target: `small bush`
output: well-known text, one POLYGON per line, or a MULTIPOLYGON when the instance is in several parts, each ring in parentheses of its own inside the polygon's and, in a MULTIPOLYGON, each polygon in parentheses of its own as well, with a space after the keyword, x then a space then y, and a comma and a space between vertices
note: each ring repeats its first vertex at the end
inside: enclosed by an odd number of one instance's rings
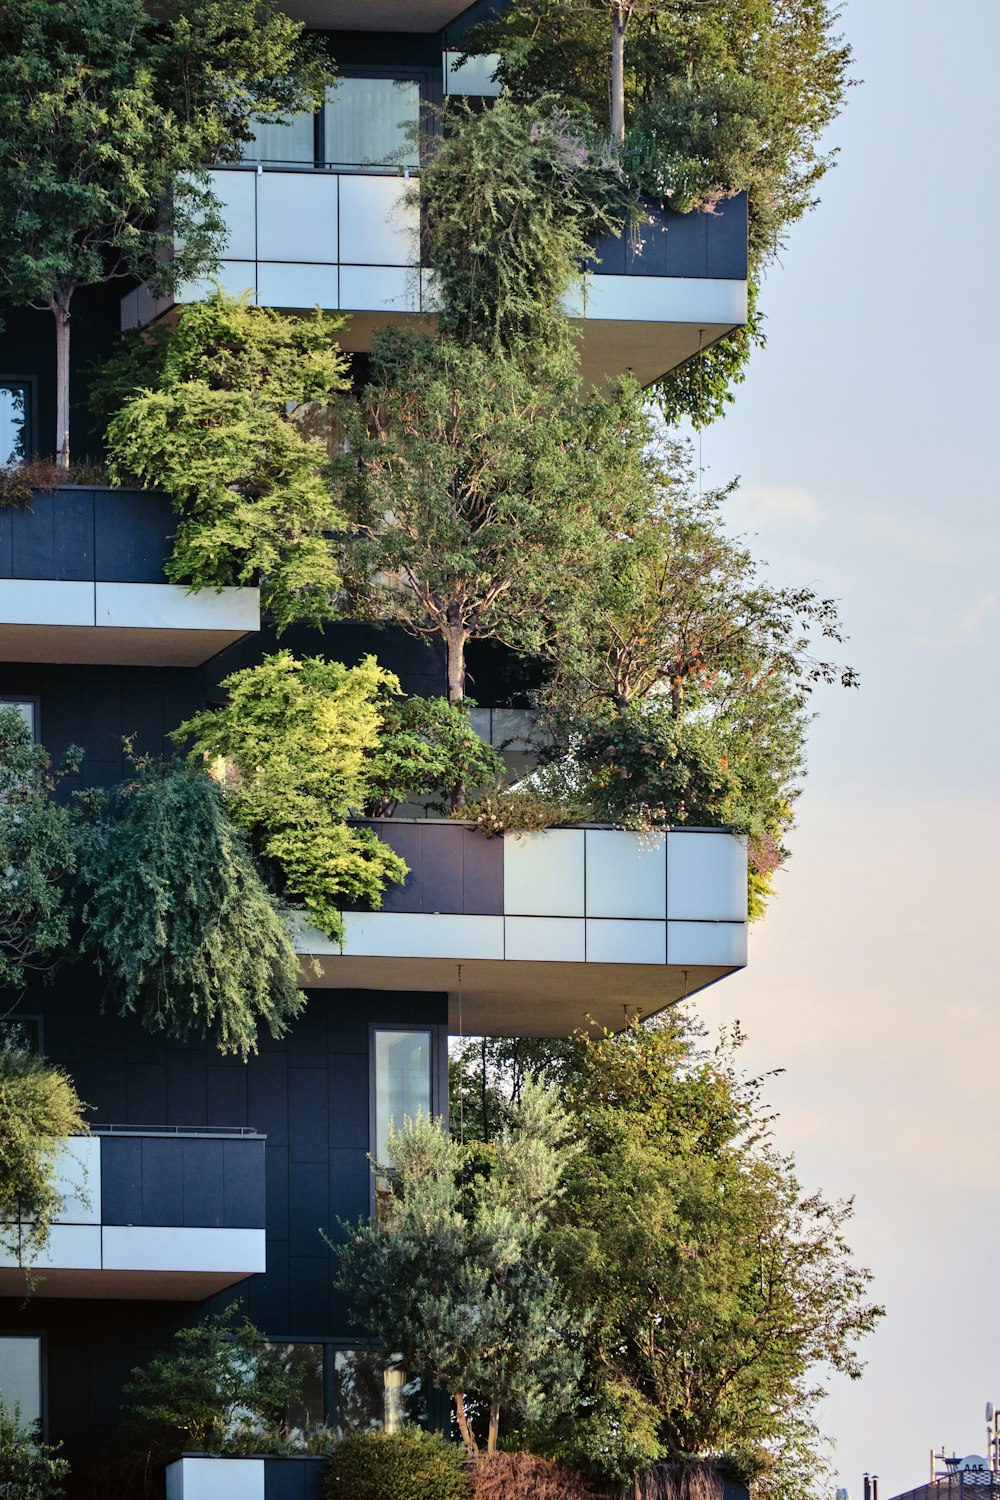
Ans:
POLYGON ((543 794, 530 785, 524 785, 513 789, 492 792, 459 810, 456 816, 474 822, 479 831, 487 837, 496 837, 508 833, 543 831, 558 826, 587 820, 591 816, 589 808, 581 803, 543 794))
POLYGON ((22 1423, 18 1407, 7 1408, 0 1397, 0 1496, 5 1500, 54 1500, 64 1494, 60 1481, 69 1474, 69 1464, 57 1456, 58 1449, 38 1441, 30 1429, 22 1423))
POLYGON ((603 1500, 608 1492, 595 1490, 581 1475, 538 1455, 521 1452, 497 1454, 483 1458, 474 1467, 471 1474, 473 1500, 603 1500))
POLYGON ((50 492, 60 484, 68 482, 66 471, 60 469, 51 460, 35 458, 0 467, 0 510, 20 508, 28 510, 34 492, 50 492))
POLYGON ((324 1493, 327 1500, 399 1500, 471 1500, 473 1492, 465 1466, 464 1450, 436 1434, 428 1434, 414 1427, 395 1433, 371 1431, 348 1434, 337 1447, 326 1468, 324 1493))

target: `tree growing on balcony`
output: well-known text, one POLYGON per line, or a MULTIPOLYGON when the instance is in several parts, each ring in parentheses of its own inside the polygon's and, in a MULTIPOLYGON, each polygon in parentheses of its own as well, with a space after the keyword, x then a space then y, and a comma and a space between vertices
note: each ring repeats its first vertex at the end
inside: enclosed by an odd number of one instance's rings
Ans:
POLYGON ((73 298, 80 288, 128 277, 148 278, 161 293, 212 267, 221 242, 222 225, 216 201, 207 186, 206 167, 215 161, 238 161, 255 117, 267 121, 319 105, 329 70, 298 25, 265 0, 173 0, 161 7, 146 7, 141 0, 96 0, 80 8, 54 0, 12 0, 0 9, 0 288, 10 301, 51 311, 55 321, 57 392, 55 459, 63 468, 69 463, 69 353, 73 298))
MULTIPOLYGON (((516 99, 532 101, 549 95, 585 112, 595 127, 609 133, 623 175, 640 196, 682 211, 713 211, 722 200, 741 190, 748 193, 751 282, 754 286, 783 243, 789 227, 817 202, 816 189, 834 157, 822 148, 822 134, 841 109, 849 81, 850 49, 836 33, 837 9, 829 0, 514 0, 497 19, 475 28, 466 39, 468 51, 500 53, 499 77, 516 99)), ((700 426, 723 410, 731 384, 739 379, 753 343, 762 341, 760 316, 752 307, 749 325, 664 379, 658 392, 670 417, 690 415, 700 426)))
POLYGON ((164 489, 180 516, 166 577, 199 588, 260 584, 262 603, 280 630, 298 618, 319 622, 336 616, 341 581, 330 531, 342 524, 325 473, 329 455, 321 434, 332 404, 345 388, 346 361, 334 339, 339 322, 320 313, 296 319, 231 298, 218 289, 207 301, 186 306, 173 328, 133 337, 105 367, 96 385, 95 405, 108 421, 107 445, 112 475, 164 489))
POLYGON ((28 1268, 48 1242, 51 1227, 60 1210, 63 1201, 56 1176, 56 1160, 67 1137, 85 1134, 89 1130, 84 1117, 86 1109, 67 1074, 31 1051, 0 1047, 0 1179, 0 1247, 16 1256, 19 1263, 28 1268))
POLYGON ((587 430, 570 392, 535 377, 503 350, 389 329, 377 336, 371 358, 371 377, 348 424, 350 455, 343 472, 342 494, 353 527, 349 543, 350 586, 355 606, 373 616, 395 620, 416 636, 439 637, 446 647, 449 700, 458 703, 466 694, 466 648, 470 640, 494 639, 525 652, 541 650, 560 598, 570 590, 599 540, 591 497, 591 467, 600 472, 600 457, 587 445, 587 430))

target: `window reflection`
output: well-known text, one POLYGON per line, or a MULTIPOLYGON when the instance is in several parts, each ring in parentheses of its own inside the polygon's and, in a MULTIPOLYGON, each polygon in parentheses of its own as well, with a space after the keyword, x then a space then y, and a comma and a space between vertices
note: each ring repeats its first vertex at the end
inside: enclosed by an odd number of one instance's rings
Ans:
POLYGON ((419 1378, 410 1378, 398 1363, 386 1369, 373 1354, 361 1349, 340 1349, 335 1352, 333 1379, 333 1425, 339 1434, 357 1430, 376 1430, 397 1431, 405 1424, 426 1422, 426 1404, 423 1383, 419 1378))
POLYGON ((25 1427, 40 1426, 42 1414, 41 1359, 41 1338, 37 1336, 0 1336, 0 1396, 9 1412, 18 1407, 21 1425, 25 1427))
POLYGON ((0 386, 0 466, 7 466, 18 462, 29 457, 29 414, 28 388, 26 384, 15 382, 2 382, 0 386))
POLYGON ((430 1114, 432 1109, 431 1088, 431 1032, 427 1030, 377 1030, 375 1034, 375 1138, 372 1149, 377 1161, 387 1163, 390 1128, 402 1129, 405 1118, 414 1119, 420 1113, 430 1114))
POLYGON ((286 1374, 297 1377, 297 1395, 286 1405, 283 1415, 283 1423, 292 1442, 305 1442, 325 1425, 324 1359, 325 1347, 322 1343, 290 1343, 273 1343, 269 1345, 269 1356, 286 1374))

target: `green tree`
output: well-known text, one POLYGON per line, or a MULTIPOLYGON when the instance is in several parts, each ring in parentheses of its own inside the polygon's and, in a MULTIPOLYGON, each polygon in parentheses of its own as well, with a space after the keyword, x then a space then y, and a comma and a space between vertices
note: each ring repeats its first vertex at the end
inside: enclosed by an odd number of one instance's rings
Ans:
POLYGON ((378 905, 385 884, 405 878, 406 864, 368 829, 351 827, 347 819, 361 815, 376 795, 371 778, 379 741, 384 692, 398 690, 398 682, 369 656, 354 668, 316 657, 299 661, 285 650, 226 678, 222 685, 229 698, 225 708, 198 713, 174 732, 175 741, 193 740, 192 762, 202 757, 217 762, 231 815, 254 835, 263 856, 279 869, 284 896, 301 903, 313 924, 340 942, 345 932, 340 907, 346 900, 378 905))
POLYGON ((279 1451, 287 1442, 286 1410, 301 1388, 301 1370, 289 1370, 264 1335, 246 1318, 238 1322, 239 1304, 232 1304, 221 1314, 207 1316, 176 1334, 173 1349, 134 1369, 124 1389, 125 1426, 129 1444, 163 1462, 190 1448, 210 1453, 279 1451))
POLYGON ((48 1445, 22 1423, 18 1407, 8 1408, 0 1396, 0 1494, 13 1500, 58 1500, 64 1493, 61 1481, 69 1475, 69 1464, 58 1456, 59 1445, 48 1445))
POLYGON ((646 1459, 729 1452, 749 1469, 761 1467, 809 1409, 821 1366, 856 1378, 861 1370, 855 1345, 876 1324, 882 1310, 867 1299, 871 1274, 853 1264, 843 1231, 852 1208, 802 1191, 791 1161, 770 1146, 758 1085, 739 1076, 730 1046, 707 1054, 674 1011, 653 1025, 635 1025, 618 1037, 581 1038, 563 1093, 583 1146, 567 1168, 555 1265, 577 1308, 591 1317, 582 1335, 592 1413, 570 1436, 570 1444, 597 1466, 637 1466, 646 1459), (610 1452, 610 1433, 631 1435, 631 1454, 610 1452))
POLYGON ((294 318, 230 298, 218 289, 208 301, 184 308, 174 329, 132 339, 104 371, 97 388, 98 409, 111 414, 106 437, 112 477, 134 479, 168 492, 180 517, 166 576, 195 589, 260 582, 262 601, 281 629, 295 619, 324 620, 334 616, 341 582, 329 533, 343 521, 332 503, 325 470, 329 457, 319 430, 336 396, 345 388, 346 361, 334 341, 339 322, 322 314, 294 318))
POLYGON ((598 464, 570 394, 534 378, 500 351, 445 342, 397 329, 376 335, 370 380, 349 423, 351 462, 344 470, 344 502, 352 524, 350 575, 357 607, 378 618, 391 618, 415 635, 441 638, 447 651, 448 699, 458 703, 466 692, 466 648, 469 640, 496 639, 519 650, 537 652, 545 643, 547 627, 597 544, 587 467, 598 464))
POLYGON ((63 767, 54 775, 45 748, 33 742, 31 731, 17 708, 0 705, 0 872, 0 991, 23 988, 27 971, 49 971, 70 946, 70 909, 66 897, 66 883, 75 868, 75 848, 69 812, 52 797, 58 775, 77 768, 82 751, 72 748, 63 767))
POLYGON ((346 1244, 336 1248, 340 1263, 338 1284, 349 1293, 360 1325, 386 1355, 400 1354, 408 1369, 426 1369, 452 1396, 463 1441, 472 1457, 480 1452, 471 1424, 470 1399, 479 1399, 489 1410, 487 1453, 496 1452, 502 1412, 529 1419, 568 1410, 574 1404, 579 1365, 576 1349, 581 1328, 567 1313, 544 1246, 543 1228, 560 1195, 562 1178, 572 1153, 565 1141, 566 1117, 543 1085, 534 1082, 523 1090, 517 1120, 484 1155, 469 1151, 447 1136, 441 1124, 421 1116, 390 1136, 391 1163, 376 1166, 392 1187, 378 1219, 351 1226, 346 1244))
POLYGON ((391 816, 399 803, 419 796, 431 812, 444 813, 454 807, 465 785, 482 786, 493 783, 503 776, 505 768, 502 756, 475 733, 468 716, 468 702, 450 703, 443 698, 402 697, 387 695, 383 701, 381 733, 369 767, 371 801, 368 810, 378 816, 391 816))
POLYGON ((162 291, 212 266, 221 242, 222 222, 204 169, 215 161, 238 161, 255 117, 270 121, 319 103, 328 70, 297 24, 261 0, 179 0, 148 10, 140 0, 97 0, 78 10, 56 0, 10 0, 0 13, 0 284, 13 302, 51 310, 55 320, 57 383, 56 459, 63 467, 69 463, 69 352, 72 302, 77 289, 124 277, 148 277, 162 291))
MULTIPOLYGON (((47 1244, 52 1225, 63 1204, 57 1177, 57 1163, 68 1137, 88 1133, 82 1104, 67 1073, 27 1050, 0 1048, 0 1225, 0 1246, 17 1257, 19 1263, 28 1268, 47 1244)), ((10 1433, 4 1434, 0 1414, 0 1452, 3 1440, 14 1441, 10 1433)))
POLYGON ((265 1023, 273 1036, 282 1036, 305 1002, 296 986, 298 964, 285 918, 264 884, 242 829, 230 819, 219 788, 202 768, 170 763, 162 767, 139 761, 136 776, 109 793, 90 797, 88 818, 80 824, 79 886, 83 921, 82 947, 108 981, 105 1004, 124 1016, 136 1012, 146 1029, 181 1039, 213 1035, 221 1052, 246 1056, 257 1050, 258 1027, 265 1023))

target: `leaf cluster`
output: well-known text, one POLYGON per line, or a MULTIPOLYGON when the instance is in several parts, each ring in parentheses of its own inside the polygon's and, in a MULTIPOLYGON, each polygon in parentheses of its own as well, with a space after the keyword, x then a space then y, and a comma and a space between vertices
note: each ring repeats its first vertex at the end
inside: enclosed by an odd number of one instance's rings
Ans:
POLYGON ((111 478, 146 483, 169 493, 179 519, 166 577, 195 589, 260 583, 263 602, 281 629, 297 618, 321 621, 334 617, 340 581, 330 532, 342 523, 329 495, 326 446, 306 428, 317 407, 326 407, 345 387, 346 363, 333 340, 338 324, 318 311, 310 318, 293 318, 231 298, 218 289, 209 300, 182 309, 175 328, 151 339, 131 338, 105 370, 96 388, 97 409, 112 413, 106 433, 111 478))
POLYGON ((146 1029, 180 1039, 213 1034, 220 1050, 245 1056, 257 1050, 258 1027, 265 1024, 273 1036, 282 1036, 305 1002, 296 986, 298 964, 285 918, 264 884, 243 830, 229 817, 220 789, 202 768, 173 763, 162 766, 140 763, 133 779, 90 799, 89 816, 79 824, 79 882, 83 927, 81 946, 107 980, 106 1006, 123 1015, 136 1013, 146 1029))
POLYGON ((324 1475, 324 1495, 327 1500, 382 1500, 389 1495, 395 1500, 471 1500, 472 1490, 465 1468, 463 1451, 437 1433, 426 1432, 418 1428, 405 1428, 399 1432, 376 1431, 354 1432, 344 1436, 329 1459, 324 1475))
POLYGON ((67 1461, 58 1456, 60 1445, 49 1445, 23 1424, 18 1407, 9 1408, 0 1396, 0 1494, 21 1500, 59 1500, 63 1493, 62 1481, 69 1476, 70 1467, 67 1461))
POLYGON ((553 98, 541 97, 528 106, 503 96, 487 111, 475 111, 463 102, 451 102, 444 113, 443 134, 432 141, 420 185, 420 202, 426 218, 424 254, 434 273, 440 325, 445 337, 465 343, 473 340, 536 364, 540 356, 567 358, 572 340, 562 301, 593 254, 587 237, 608 229, 621 229, 627 202, 619 170, 587 116, 553 98))
POLYGON ((386 883, 403 879, 408 872, 405 863, 369 830, 348 826, 348 818, 361 815, 377 794, 373 784, 385 693, 398 690, 398 682, 369 656, 353 669, 315 656, 300 661, 284 650, 226 678, 221 686, 228 696, 226 707, 201 712, 177 728, 175 741, 192 740, 191 760, 219 761, 227 808, 239 824, 251 831, 261 854, 279 870, 284 895, 303 906, 311 922, 336 941, 343 938, 342 905, 348 901, 377 906, 386 883))
POLYGON ((85 1109, 65 1071, 27 1050, 0 1048, 0 1138, 4 1145, 0 1158, 0 1245, 15 1255, 20 1265, 30 1266, 47 1244, 52 1224, 63 1206, 56 1170, 57 1159, 66 1148, 66 1137, 86 1134, 85 1109))
POLYGON ((45 749, 33 743, 31 731, 16 707, 0 705, 0 989, 20 989, 27 970, 49 971, 68 947, 70 936, 70 910, 66 894, 67 881, 73 874, 76 857, 70 814, 52 798, 57 776, 76 768, 81 753, 74 747, 69 751, 64 766, 54 775, 45 749))
POLYGON ((222 1314, 208 1316, 176 1333, 173 1350, 156 1356, 148 1365, 134 1369, 124 1389, 125 1430, 130 1445, 163 1462, 188 1449, 208 1453, 281 1452, 290 1442, 284 1413, 299 1393, 302 1370, 286 1364, 279 1352, 249 1320, 238 1321, 238 1304, 231 1304, 222 1314))
POLYGON ((495 783, 504 773, 503 757, 477 735, 468 718, 469 700, 453 704, 444 698, 399 697, 386 694, 382 703, 380 735, 368 772, 372 797, 366 810, 374 816, 391 816, 400 803, 419 797, 429 811, 440 814, 450 811, 459 788, 467 784, 476 787, 495 783))

